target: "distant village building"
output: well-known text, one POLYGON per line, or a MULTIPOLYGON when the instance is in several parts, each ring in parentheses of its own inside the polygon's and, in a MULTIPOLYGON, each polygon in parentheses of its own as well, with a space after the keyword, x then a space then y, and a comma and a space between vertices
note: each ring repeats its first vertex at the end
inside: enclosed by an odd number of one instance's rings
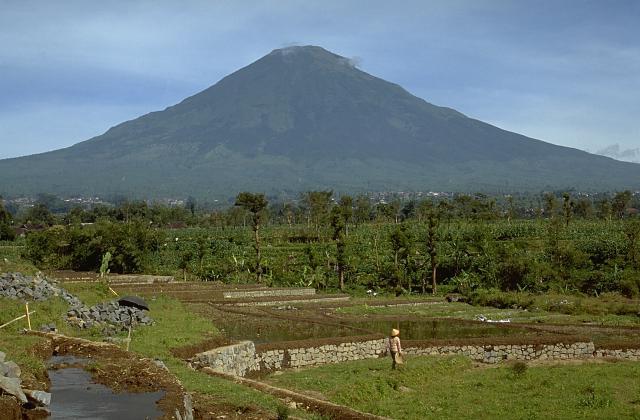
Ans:
POLYGON ((24 224, 13 228, 15 234, 19 237, 24 237, 29 233, 31 232, 42 231, 46 229, 46 226, 41 224, 24 224))

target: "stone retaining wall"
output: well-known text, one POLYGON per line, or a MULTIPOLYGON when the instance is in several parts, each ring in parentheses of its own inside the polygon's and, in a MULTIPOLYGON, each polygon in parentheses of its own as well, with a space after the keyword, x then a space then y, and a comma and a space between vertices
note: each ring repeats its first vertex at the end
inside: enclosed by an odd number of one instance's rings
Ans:
POLYGON ((386 346, 386 339, 380 339, 358 342, 348 342, 337 344, 329 344, 313 347, 267 350, 256 355, 256 359, 260 370, 278 370, 284 368, 297 368, 365 359, 372 358, 378 358, 384 354, 386 346))
POLYGON ((191 365, 200 368, 209 367, 217 372, 243 377, 250 371, 254 371, 259 369, 256 359, 256 352, 254 343, 250 341, 243 341, 237 344, 221 347, 197 354, 191 359, 191 365))
POLYGON ((284 296, 304 296, 315 295, 317 291, 313 288, 292 288, 290 289, 269 289, 261 290, 239 291, 227 291, 223 292, 223 297, 226 299, 257 298, 261 297, 284 296))
POLYGON ((594 352, 594 357, 599 358, 607 358, 624 359, 634 361, 640 361, 640 349, 599 349, 594 352))
POLYGON ((273 300, 263 301, 257 301, 237 302, 237 301, 226 303, 222 301, 217 301, 211 302, 217 305, 223 305, 243 307, 256 306, 275 306, 288 305, 300 303, 305 303, 305 304, 317 302, 327 303, 330 302, 340 302, 349 301, 350 297, 346 296, 344 297, 322 297, 306 299, 273 300))
POLYGON ((147 275, 124 275, 121 274, 117 275, 108 275, 108 282, 113 285, 140 284, 172 283, 175 281, 174 276, 147 275))
MULTIPOLYGON (((298 368, 365 359, 383 357, 386 350, 386 338, 364 341, 282 349, 271 349, 257 352, 253 342, 247 341, 197 354, 191 361, 193 366, 200 368, 209 367, 217 372, 239 376, 246 376, 249 372, 271 371, 289 368, 298 368)), ((595 349, 594 342, 578 342, 567 344, 480 345, 416 347, 408 347, 402 350, 406 355, 464 355, 474 360, 486 363, 496 363, 507 360, 557 360, 570 359, 613 358, 640 361, 640 349, 595 349)))
POLYGON ((522 360, 547 359, 581 359, 594 357, 595 348, 593 342, 577 342, 579 343, 564 344, 520 345, 448 346, 438 346, 422 348, 412 347, 404 349, 404 353, 414 355, 449 355, 458 354, 467 356, 474 360, 486 363, 497 363, 504 360, 522 360))

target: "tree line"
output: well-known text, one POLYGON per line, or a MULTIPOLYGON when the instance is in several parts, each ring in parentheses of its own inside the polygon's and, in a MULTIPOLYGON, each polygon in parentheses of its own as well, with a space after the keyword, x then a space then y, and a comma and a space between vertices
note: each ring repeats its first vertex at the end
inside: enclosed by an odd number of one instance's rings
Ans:
MULTIPOLYGON (((97 270, 105 253, 110 252, 109 269, 114 272, 155 272, 208 280, 257 282, 278 285, 312 285, 319 288, 370 288, 403 293, 435 293, 438 286, 465 293, 481 288, 508 290, 547 291, 554 288, 591 294, 615 291, 637 297, 639 287, 640 219, 632 213, 638 199, 626 190, 587 205, 581 203, 584 198, 565 193, 540 195, 538 213, 530 216, 523 200, 511 197, 496 198, 480 194, 414 201, 371 202, 366 196, 333 196, 332 191, 311 191, 303 194, 296 203, 271 203, 263 193, 240 192, 230 208, 206 213, 193 206, 166 207, 142 202, 126 202, 119 206, 73 210, 52 220, 42 219, 50 228, 27 235, 25 256, 42 267, 97 270)), ((7 220, 12 216, 3 208, 0 220, 7 220)))

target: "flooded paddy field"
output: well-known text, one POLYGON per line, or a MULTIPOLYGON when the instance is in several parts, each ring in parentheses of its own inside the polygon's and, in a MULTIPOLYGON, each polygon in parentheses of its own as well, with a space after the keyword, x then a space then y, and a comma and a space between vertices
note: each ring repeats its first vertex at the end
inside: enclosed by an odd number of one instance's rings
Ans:
POLYGON ((359 315, 338 313, 339 306, 306 305, 273 307, 230 307, 199 303, 190 305, 193 310, 210 319, 230 341, 250 340, 257 344, 368 335, 387 336, 392 328, 399 328, 403 340, 428 341, 441 341, 454 340, 459 341, 483 339, 487 340, 504 338, 512 340, 535 341, 539 339, 560 341, 565 337, 581 337, 585 340, 594 342, 597 347, 626 346, 637 347, 640 343, 640 327, 607 327, 595 325, 526 323, 522 322, 485 322, 474 320, 438 317, 431 317, 424 315, 395 315, 375 314, 359 315))
POLYGON ((528 326, 513 324, 507 325, 445 318, 369 316, 365 319, 361 316, 336 316, 331 309, 321 308, 283 309, 249 307, 245 308, 232 308, 201 304, 194 306, 194 310, 210 318, 230 340, 251 340, 257 344, 290 341, 369 335, 387 336, 392 328, 399 328, 405 340, 420 340, 517 336, 526 337, 554 334, 554 332, 539 331, 528 326))
MULTIPOLYGON (((435 298, 430 296, 402 298, 384 297, 350 298, 345 295, 317 293, 314 289, 296 288, 271 288, 257 284, 243 284, 233 285, 216 282, 191 282, 174 281, 146 284, 111 284, 118 293, 138 295, 150 300, 160 296, 167 296, 183 302, 188 309, 209 319, 223 334, 225 344, 248 339, 258 345, 305 340, 319 340, 360 336, 387 336, 392 328, 400 329, 403 341, 455 341, 459 343, 483 341, 487 342, 505 340, 512 342, 562 341, 564 337, 594 342, 597 347, 640 346, 640 327, 605 326, 579 323, 546 323, 542 318, 552 319, 555 315, 549 312, 536 313, 519 310, 502 310, 494 308, 475 307, 461 302, 447 302, 444 297, 435 298)), ((203 342, 184 352, 205 351, 210 343, 203 342)))

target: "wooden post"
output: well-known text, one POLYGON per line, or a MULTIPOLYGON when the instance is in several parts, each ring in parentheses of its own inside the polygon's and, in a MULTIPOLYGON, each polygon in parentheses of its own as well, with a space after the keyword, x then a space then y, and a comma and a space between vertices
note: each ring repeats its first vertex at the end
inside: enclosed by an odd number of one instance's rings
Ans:
POLYGON ((131 325, 130 323, 128 330, 128 336, 126 342, 126 351, 129 351, 131 338, 131 325))
POLYGON ((129 351, 130 347, 131 338, 132 322, 132 312, 130 307, 127 307, 128 313, 130 317, 130 322, 128 330, 128 334, 126 344, 126 351, 129 351))
MULTIPOLYGON (((0 325, 0 329, 1 329, 17 321, 26 317, 27 316, 26 314, 21 316, 20 316, 4 324, 0 325)), ((30 314, 32 314, 36 311, 31 311, 30 314)))
POLYGON ((28 326, 28 330, 31 331, 32 327, 31 329, 30 315, 29 311, 28 302, 25 302, 26 311, 26 315, 28 326))

